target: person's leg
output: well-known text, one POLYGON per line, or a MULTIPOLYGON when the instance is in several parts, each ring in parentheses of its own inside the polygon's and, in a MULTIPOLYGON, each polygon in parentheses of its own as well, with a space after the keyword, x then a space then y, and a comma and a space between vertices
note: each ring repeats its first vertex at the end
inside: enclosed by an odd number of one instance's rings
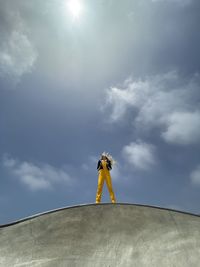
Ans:
POLYGON ((110 196, 112 203, 116 203, 116 200, 115 195, 113 190, 112 185, 111 177, 109 172, 107 172, 106 177, 106 182, 110 195, 110 196))
POLYGON ((101 201, 102 192, 103 188, 104 181, 104 177, 101 171, 99 173, 98 179, 98 183, 96 195, 96 203, 100 203, 101 201))

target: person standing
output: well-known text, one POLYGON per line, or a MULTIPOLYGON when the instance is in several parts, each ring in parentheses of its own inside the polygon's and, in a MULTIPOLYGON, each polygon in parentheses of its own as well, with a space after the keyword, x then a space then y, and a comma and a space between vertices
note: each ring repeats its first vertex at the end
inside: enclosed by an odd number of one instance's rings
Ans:
POLYGON ((112 168, 113 162, 114 162, 111 156, 107 153, 103 152, 97 164, 98 176, 98 183, 96 195, 96 203, 100 203, 101 201, 102 193, 104 182, 105 180, 107 185, 111 200, 112 203, 116 203, 116 200, 112 185, 111 174, 110 176, 110 171, 112 168))

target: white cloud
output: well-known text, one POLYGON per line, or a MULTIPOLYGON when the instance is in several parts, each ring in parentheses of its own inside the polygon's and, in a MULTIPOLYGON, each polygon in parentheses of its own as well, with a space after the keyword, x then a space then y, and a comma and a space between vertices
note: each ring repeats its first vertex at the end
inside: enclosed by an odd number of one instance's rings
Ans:
POLYGON ((6 42, 0 46, 1 49, 0 54, 0 75, 3 76, 11 76, 16 78, 20 78, 23 74, 30 71, 36 59, 36 53, 33 47, 28 38, 25 34, 21 32, 13 31, 8 37, 6 42))
POLYGON ((26 186, 31 190, 34 191, 43 189, 43 190, 47 189, 51 189, 56 184, 60 184, 65 183, 69 185, 71 180, 71 179, 67 172, 63 169, 58 169, 48 164, 41 164, 37 165, 30 162, 21 162, 12 158, 7 157, 9 156, 4 156, 3 160, 3 164, 6 169, 13 175, 17 178, 18 178, 20 182, 26 186))
POLYGON ((120 121, 122 119, 126 119, 127 111, 132 109, 132 119, 136 128, 142 130, 148 130, 152 128, 159 128, 161 136, 165 141, 181 144, 188 144, 198 142, 200 141, 200 137, 199 116, 200 112, 198 103, 199 87, 199 75, 195 74, 189 81, 185 81, 180 78, 176 72, 170 72, 165 74, 148 77, 144 80, 133 81, 132 79, 126 80, 120 88, 112 87, 107 90, 107 101, 103 109, 108 115, 108 109, 110 109, 110 121, 111 123, 120 121), (184 123, 187 123, 187 130, 183 131, 184 123))
POLYGON ((15 166, 16 162, 16 160, 12 158, 10 158, 6 155, 4 155, 3 160, 3 164, 6 168, 11 169, 15 166))
POLYGON ((136 142, 132 142, 128 145, 124 146, 122 153, 124 157, 125 160, 131 165, 137 169, 146 170, 150 169, 150 168, 156 164, 155 153, 155 148, 153 145, 145 143, 139 140, 136 142))
POLYGON ((195 185, 199 185, 200 187, 200 165, 198 165, 196 169, 193 171, 192 172, 190 175, 190 178, 193 184, 195 185))
POLYGON ((198 142, 200 138, 200 112, 192 112, 194 113, 188 112, 178 112, 171 114, 171 115, 168 120, 168 126, 165 132, 161 133, 163 137, 166 141, 179 144, 189 144, 198 142))
POLYGON ((28 28, 25 22, 22 18, 17 8, 10 4, 1 4, 1 14, 3 17, 3 23, 0 28, 1 39, 0 40, 0 77, 8 77, 15 82, 19 80, 22 75, 26 73, 31 71, 37 57, 37 53, 33 45, 28 36, 28 28))
POLYGON ((129 89, 129 88, 126 90, 121 90, 117 88, 113 87, 108 92, 107 105, 112 104, 113 108, 111 115, 111 120, 114 121, 118 120, 124 116, 128 106, 132 106, 133 100, 134 102, 134 97, 129 89))

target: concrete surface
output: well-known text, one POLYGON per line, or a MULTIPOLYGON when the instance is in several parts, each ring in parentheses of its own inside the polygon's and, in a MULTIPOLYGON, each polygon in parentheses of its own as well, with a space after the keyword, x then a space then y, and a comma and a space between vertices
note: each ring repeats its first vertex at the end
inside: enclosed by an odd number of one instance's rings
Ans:
POLYGON ((66 208, 38 215, 7 225, 0 226, 0 266, 5 267, 16 267, 23 266, 45 267, 49 266, 54 267, 73 267, 77 266, 82 267, 114 267, 118 266, 129 267, 138 267, 142 266, 155 267, 169 266, 178 267, 193 267, 200 266, 200 216, 147 206, 127 204, 91 204, 66 208))

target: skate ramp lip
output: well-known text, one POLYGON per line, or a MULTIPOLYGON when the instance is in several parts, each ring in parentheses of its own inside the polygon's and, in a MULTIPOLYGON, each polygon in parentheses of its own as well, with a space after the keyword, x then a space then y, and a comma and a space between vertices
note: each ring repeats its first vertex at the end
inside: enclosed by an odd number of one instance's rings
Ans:
POLYGON ((57 208, 47 211, 34 214, 30 216, 25 217, 20 219, 9 222, 5 224, 0 224, 0 228, 2 228, 17 224, 28 220, 36 218, 40 216, 46 215, 60 211, 64 210, 90 206, 97 205, 120 205, 124 206, 125 205, 129 205, 139 207, 146 207, 161 210, 171 211, 179 213, 193 216, 200 217, 200 215, 198 214, 193 213, 179 210, 177 209, 168 208, 159 206, 143 204, 124 203, 102 203, 97 204, 95 203, 88 203, 84 204, 79 204, 71 206, 67 206, 59 208, 57 208))
POLYGON ((200 240, 200 216, 184 212, 158 207, 137 204, 121 203, 112 204, 108 203, 100 204, 88 204, 80 205, 53 210, 22 219, 2 226, 0 228, 0 266, 6 267, 33 266, 47 267, 64 266, 96 267, 133 266, 174 266, 178 267, 193 266, 199 266, 200 240))

